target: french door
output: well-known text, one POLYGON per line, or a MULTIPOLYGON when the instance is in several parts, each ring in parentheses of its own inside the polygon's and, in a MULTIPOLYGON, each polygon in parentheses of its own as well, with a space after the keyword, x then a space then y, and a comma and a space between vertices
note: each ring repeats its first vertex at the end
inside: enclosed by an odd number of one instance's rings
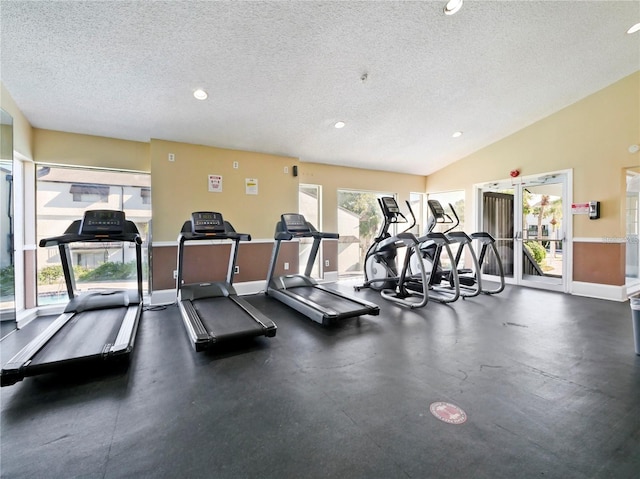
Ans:
MULTIPOLYGON (((540 175, 519 178, 476 185, 477 217, 478 230, 490 233, 496 240, 497 249, 503 264, 506 279, 509 283, 565 292, 569 291, 571 271, 571 170, 540 175)), ((490 280, 496 273, 495 260, 489 257, 483 268, 483 276, 490 280)))

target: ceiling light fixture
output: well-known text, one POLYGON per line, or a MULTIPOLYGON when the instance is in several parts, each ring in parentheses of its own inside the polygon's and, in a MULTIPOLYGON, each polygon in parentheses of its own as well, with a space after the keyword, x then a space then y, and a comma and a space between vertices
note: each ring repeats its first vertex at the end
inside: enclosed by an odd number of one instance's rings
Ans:
POLYGON ((200 100, 204 100, 208 98, 208 96, 207 92, 201 89, 198 89, 193 92, 193 96, 197 99, 200 100))
POLYGON ((447 15, 452 15, 456 13, 461 9, 463 2, 463 0, 449 0, 446 4, 444 8, 444 13, 447 15))
POLYGON ((640 31, 640 23, 637 23, 628 29, 626 33, 628 34, 632 34, 636 32, 640 31))
POLYGON ((335 123, 334 126, 336 129, 340 129, 344 127, 346 125, 345 122, 341 121, 339 121, 335 123))
POLYGON ((452 134, 453 139, 454 138, 458 138, 462 136, 463 134, 463 132, 461 131, 457 131, 452 134))

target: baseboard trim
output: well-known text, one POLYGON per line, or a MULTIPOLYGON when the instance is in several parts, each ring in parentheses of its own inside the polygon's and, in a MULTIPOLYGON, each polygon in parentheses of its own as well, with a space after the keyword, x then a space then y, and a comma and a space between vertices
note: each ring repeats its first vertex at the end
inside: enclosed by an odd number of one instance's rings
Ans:
POLYGON ((578 282, 574 281, 572 284, 572 294, 579 296, 582 296, 615 301, 623 302, 628 299, 628 294, 626 286, 607 285, 594 283, 578 282))
POLYGON ((152 291, 150 295, 149 300, 151 306, 159 306, 171 304, 176 302, 176 289, 167 289, 165 290, 160 290, 152 291))
POLYGON ((636 284, 629 285, 626 287, 626 291, 627 297, 631 297, 633 295, 640 293, 640 283, 634 283, 636 284))
MULTIPOLYGON (((176 300, 176 289, 167 289, 165 290, 156 290, 151 293, 151 300, 150 302, 151 306, 160 306, 174 303, 176 300)), ((261 281, 253 281, 238 283, 233 285, 238 295, 244 295, 257 294, 265 291, 265 280, 261 281)))
POLYGON ((335 272, 325 272, 324 274, 324 278, 318 282, 324 283, 327 282, 336 282, 339 280, 339 276, 337 271, 333 271, 335 272))

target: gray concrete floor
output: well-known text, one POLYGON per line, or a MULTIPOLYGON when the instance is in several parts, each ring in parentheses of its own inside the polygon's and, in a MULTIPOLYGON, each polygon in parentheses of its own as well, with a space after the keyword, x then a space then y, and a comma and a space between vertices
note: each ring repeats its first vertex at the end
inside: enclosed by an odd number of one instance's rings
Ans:
MULTIPOLYGON (((345 292, 380 304, 381 316, 351 319, 326 329, 272 299, 261 295, 246 297, 279 325, 277 337, 256 339, 211 353, 196 353, 191 347, 176 307, 143 313, 134 353, 128 370, 58 374, 35 377, 1 390, 1 475, 8 478, 425 478, 637 478, 640 470, 640 358, 634 354, 630 305, 509 286, 502 295, 461 300, 450 306, 433 303, 420 310, 408 310, 388 302, 372 291, 353 292, 349 286, 339 285, 345 292), (469 417, 463 425, 446 424, 430 414, 429 404, 443 400, 461 407, 469 417)), ((1 343, 3 363, 41 328, 46 320, 37 320, 1 343)))

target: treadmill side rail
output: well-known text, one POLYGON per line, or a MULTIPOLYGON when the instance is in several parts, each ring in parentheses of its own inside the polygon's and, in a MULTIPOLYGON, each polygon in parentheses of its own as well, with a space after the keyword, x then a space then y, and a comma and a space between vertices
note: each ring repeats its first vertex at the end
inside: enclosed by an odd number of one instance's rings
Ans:
POLYGON ((236 295, 230 297, 233 301, 250 315, 257 322, 264 328, 266 337, 275 337, 276 335, 277 327, 275 323, 260 311, 252 305, 243 299, 236 295))
POLYGON ((8 386, 24 379, 25 375, 23 369, 37 352, 73 317, 75 313, 63 313, 33 340, 20 350, 17 354, 12 357, 2 369, 1 374, 1 386, 8 386))
POLYGON ((379 315, 380 309, 378 305, 372 302, 363 299, 350 296, 346 296, 336 291, 325 287, 320 284, 315 287, 321 289, 327 292, 335 295, 339 297, 345 297, 350 300, 361 305, 365 308, 369 309, 369 312, 366 314, 375 315, 379 315))
POLYGON ((198 352, 207 349, 212 339, 208 332, 204 326, 190 300, 183 300, 178 302, 178 306, 181 313, 181 316, 194 349, 198 352))
POLYGON ((142 309, 142 303, 129 306, 123 320, 114 344, 109 350, 109 354, 117 355, 131 352, 133 348, 136 334, 142 309))

